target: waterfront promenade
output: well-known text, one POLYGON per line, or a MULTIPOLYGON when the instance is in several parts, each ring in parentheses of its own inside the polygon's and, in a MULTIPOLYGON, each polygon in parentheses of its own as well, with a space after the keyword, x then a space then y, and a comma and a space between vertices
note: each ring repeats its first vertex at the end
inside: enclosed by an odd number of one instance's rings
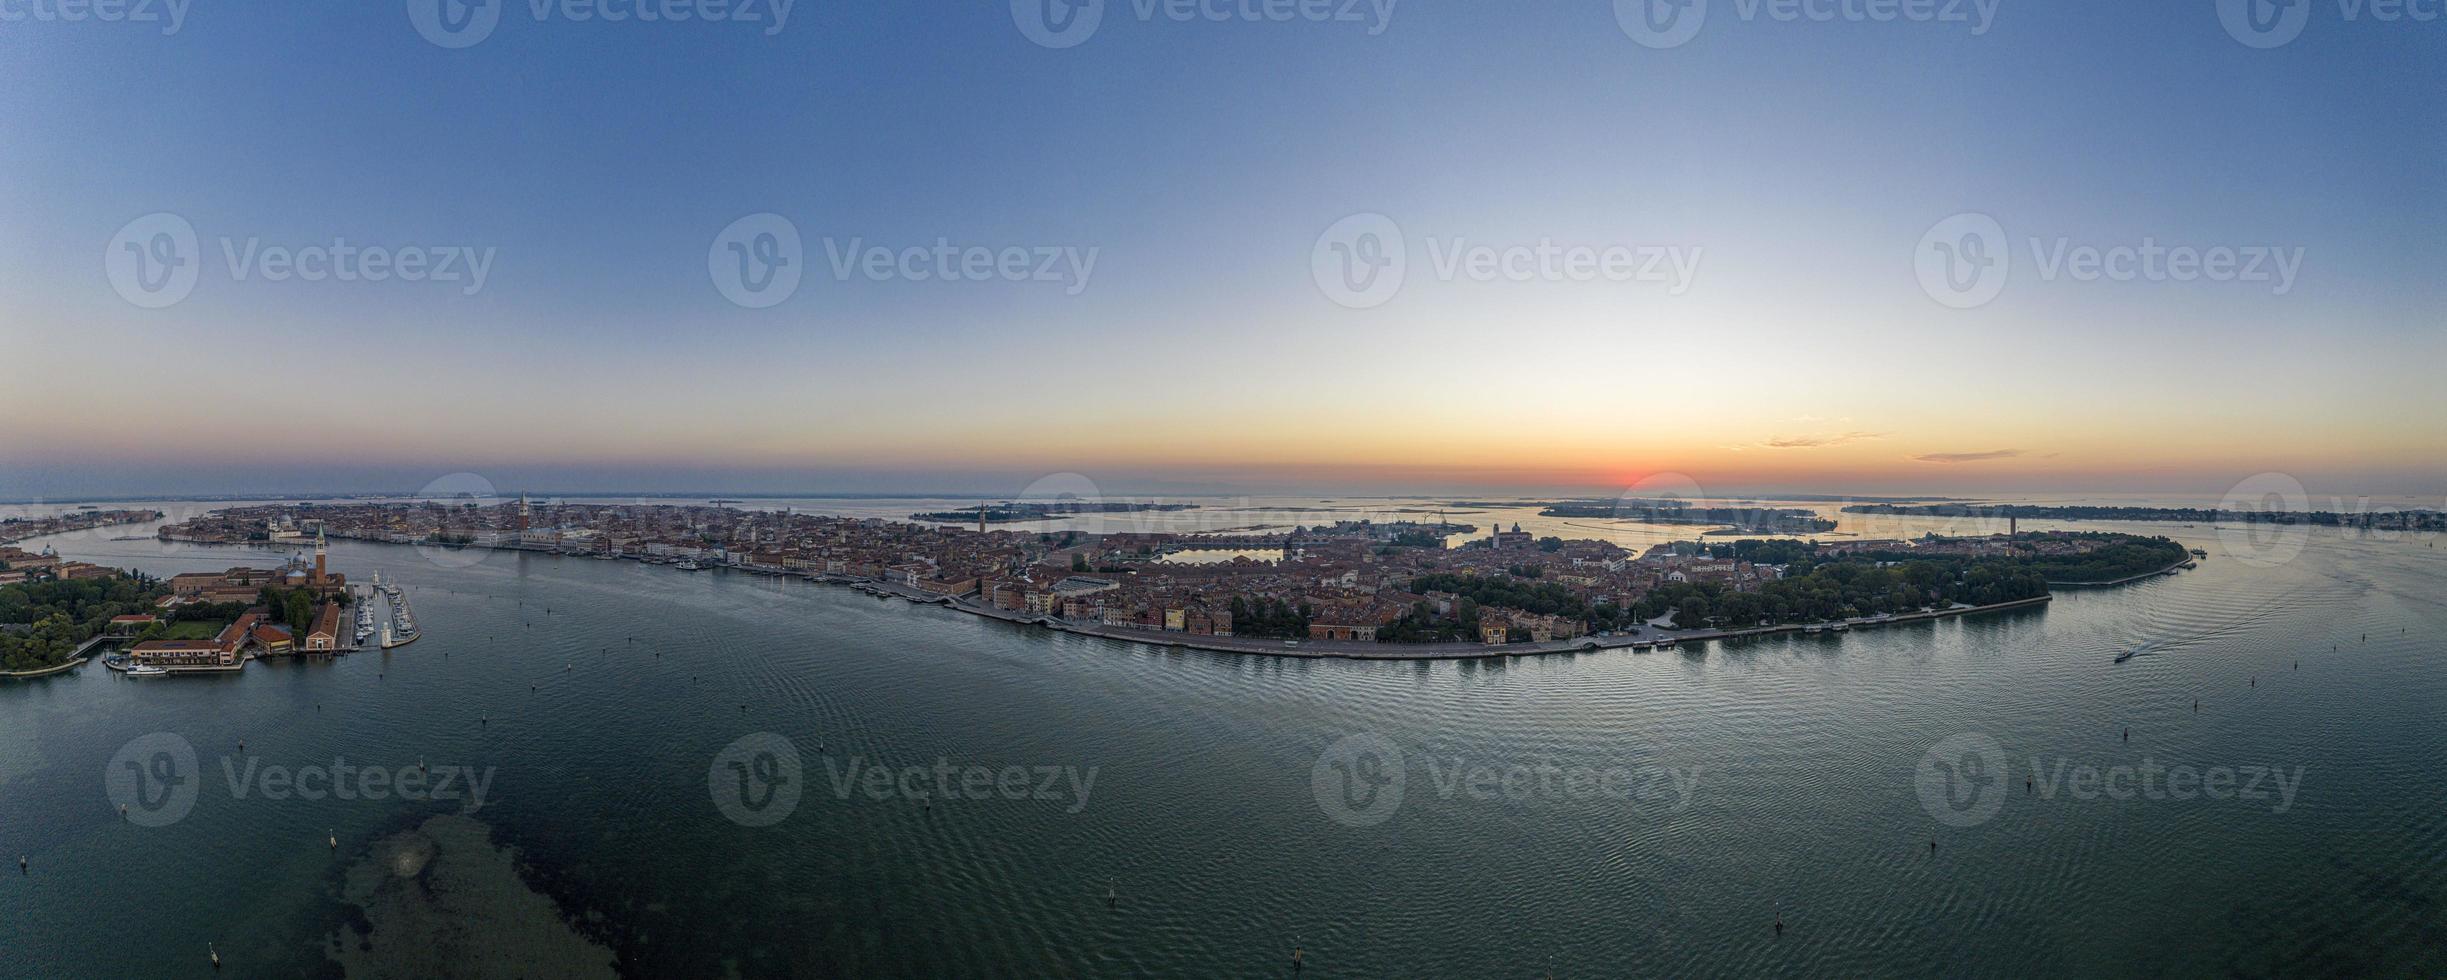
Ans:
POLYGON ((972 602, 872 580, 834 580, 870 594, 937 606, 1014 624, 1154 646, 1277 657, 1370 660, 1461 660, 1586 653, 1604 650, 1672 649, 1685 644, 1797 633, 1839 632, 2042 606, 2053 598, 2046 595, 1984 606, 1966 606, 1814 624, 1788 624, 1741 629, 1674 630, 1651 627, 1610 635, 1587 635, 1564 640, 1494 645, 1475 643, 1392 643, 1218 636, 1146 630, 989 607, 972 602))

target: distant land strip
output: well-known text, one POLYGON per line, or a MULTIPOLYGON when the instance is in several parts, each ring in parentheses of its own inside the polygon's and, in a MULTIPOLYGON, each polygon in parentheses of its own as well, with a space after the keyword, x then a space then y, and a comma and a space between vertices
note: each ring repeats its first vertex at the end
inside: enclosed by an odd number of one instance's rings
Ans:
POLYGON ((1923 505, 1863 504, 1843 507, 1845 513, 1930 517, 2057 520, 2102 520, 2177 523, 2268 523, 2398 530, 2447 531, 2447 513, 2426 509, 2374 509, 2361 512, 2211 509, 2114 506, 2066 506, 1942 504, 1923 505))

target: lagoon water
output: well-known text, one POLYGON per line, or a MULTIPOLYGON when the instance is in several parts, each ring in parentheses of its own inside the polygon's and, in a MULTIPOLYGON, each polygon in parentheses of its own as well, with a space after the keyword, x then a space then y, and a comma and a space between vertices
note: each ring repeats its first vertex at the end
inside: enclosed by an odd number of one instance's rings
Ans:
MULTIPOLYGON (((593 943, 633 976, 1288 976, 1295 946, 1311 976, 2100 976, 2437 975, 2447 971, 2447 724, 2447 567, 2430 536, 2314 533, 2299 557, 2264 566, 2208 528, 2097 525, 2174 536, 2212 554, 2197 571, 2112 589, 2064 592, 2047 608, 1825 637, 1790 637, 1653 652, 1471 662, 1296 661, 1177 651, 1022 628, 806 582, 603 561, 334 542, 333 567, 406 585, 428 636, 412 646, 318 662, 256 663, 237 677, 123 680, 98 667, 0 689, 0 854, 31 860, 0 879, 0 974, 36 976, 155 976, 205 973, 208 943, 239 976, 407 974, 439 961, 529 977, 593 943), (272 799, 230 773, 333 765, 467 767, 491 772, 485 804, 456 822, 467 801, 272 799), (115 753, 159 732, 195 747, 193 806, 164 827, 120 818, 105 785, 115 753), (1049 797, 916 800, 857 781, 864 766, 937 766, 1052 767, 1049 797), (2228 799, 2116 798, 2078 779, 2146 762, 2236 775, 2228 799), (717 805, 741 773, 790 778, 800 795, 784 816, 717 805), (447 852, 481 826, 498 853, 426 879, 424 826, 447 852), (761 732, 794 745, 798 767, 725 750, 761 732), (384 873, 421 886, 392 891, 365 897, 384 873)), ((143 526, 56 540, 63 555, 161 574, 278 561, 274 552, 161 544, 143 526)))

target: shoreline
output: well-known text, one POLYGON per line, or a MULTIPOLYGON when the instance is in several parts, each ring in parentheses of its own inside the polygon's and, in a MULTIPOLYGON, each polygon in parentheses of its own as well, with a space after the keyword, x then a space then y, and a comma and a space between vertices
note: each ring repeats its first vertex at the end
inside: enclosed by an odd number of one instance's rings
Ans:
MULTIPOLYGON (((1587 636, 1545 642, 1495 645, 1471 643, 1400 644, 1370 642, 1226 637, 1184 633, 1176 634, 1066 620, 1059 617, 986 607, 947 596, 927 593, 875 580, 807 577, 820 584, 842 585, 878 598, 900 598, 917 605, 933 605, 995 621, 1156 647, 1299 659, 1338 659, 1395 661, 1469 660, 1585 653, 1606 650, 1672 650, 1683 644, 1789 634, 1824 634, 2044 606, 2054 599, 2052 594, 2005 602, 1811 624, 1786 624, 1730 630, 1670 631, 1650 628, 1637 635, 1587 636)), ((748 570, 755 574, 785 574, 748 570)))
POLYGON ((2187 553, 2184 557, 2164 568, 2137 574, 2114 580, 2101 582, 2045 582, 2049 588, 2103 588, 2128 584, 2174 573, 2189 566, 2196 566, 2198 559, 2187 553))
POLYGON ((87 663, 92 657, 90 651, 99 645, 113 638, 106 633, 90 638, 81 644, 60 664, 26 671, 10 671, 0 670, 0 679, 29 679, 46 677, 68 672, 87 663))
MULTIPOLYGON (((982 606, 958 597, 926 592, 880 580, 743 565, 713 565, 707 569, 784 578, 845 587, 881 598, 900 598, 913 604, 934 605, 990 620, 1154 647, 1296 659, 1336 659, 1393 661, 1471 660, 1586 653, 1607 650, 1669 650, 1681 644, 1793 634, 1825 634, 2037 607, 2053 602, 2053 593, 2008 602, 1824 622, 1744 628, 1676 631, 1647 626, 1630 635, 1603 636, 1589 635, 1562 640, 1492 646, 1476 643, 1397 644, 1353 641, 1232 637, 1151 631, 982 606)), ((577 558, 544 549, 475 545, 453 546, 495 552, 577 558)), ((2183 562, 2167 568, 2110 583, 2068 584, 2061 587, 2106 587, 2168 574, 2183 562)), ((335 539, 414 548, 419 544, 333 534, 335 539)))
POLYGON ((54 666, 27 671, 0 671, 0 679, 18 680, 40 678, 67 672, 88 662, 89 657, 79 656, 54 666))

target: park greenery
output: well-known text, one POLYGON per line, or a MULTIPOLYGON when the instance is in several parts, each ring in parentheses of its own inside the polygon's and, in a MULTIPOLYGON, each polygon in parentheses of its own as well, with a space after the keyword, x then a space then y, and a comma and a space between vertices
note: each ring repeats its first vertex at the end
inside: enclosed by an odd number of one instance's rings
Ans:
POLYGON ((262 607, 270 620, 300 634, 311 627, 321 600, 310 590, 265 586, 256 602, 189 604, 162 611, 155 606, 167 590, 159 581, 136 572, 107 578, 31 581, 0 586, 0 670, 23 671, 57 666, 78 647, 106 630, 112 617, 150 613, 162 617, 129 636, 131 640, 208 639, 251 608, 262 607))
POLYGON ((103 631, 114 616, 147 613, 164 590, 153 580, 132 575, 103 578, 33 581, 0 586, 0 669, 20 671, 56 666, 80 645, 103 631))
POLYGON ((1379 639, 1389 642, 1419 642, 1476 638, 1480 607, 1495 606, 1516 609, 1539 615, 1554 615, 1588 623, 1592 629, 1609 630, 1634 625, 1630 611, 1608 603, 1591 604, 1563 584, 1535 580, 1521 575, 1523 570, 1535 570, 1531 565, 1499 577, 1436 572, 1413 578, 1409 590, 1424 593, 1449 593, 1459 597, 1451 616, 1442 618, 1426 603, 1416 603, 1392 627, 1378 630, 1379 639))
POLYGON ((1231 599, 1229 608, 1234 634, 1239 636, 1297 639, 1308 637, 1313 611, 1306 603, 1292 604, 1271 596, 1254 600, 1236 596, 1231 599))
POLYGON ((1502 607, 1578 620, 1594 631, 1618 630, 1669 617, 1673 627, 1737 629, 1822 622, 2026 600, 2046 595, 2050 585, 2106 583, 2152 573, 2186 560, 2184 547, 2168 539, 2115 534, 2060 534, 2015 541, 2012 554, 1974 557, 1899 550, 1822 557, 1816 542, 1772 539, 1677 543, 1674 552, 1784 568, 1783 576, 1759 582, 1755 591, 1740 591, 1720 582, 1666 582, 1627 607, 1589 602, 1562 584, 1543 581, 1537 565, 1509 568, 1504 575, 1437 573, 1414 577, 1408 589, 1423 593, 1447 593, 1460 597, 1447 614, 1420 602, 1377 635, 1385 642, 1433 642, 1475 638, 1480 607, 1502 607), (2069 539, 2096 543, 2080 554, 2041 554, 2042 542, 2069 539))
POLYGON ((1783 578, 1762 582, 1756 592, 1736 592, 1717 582, 1674 582, 1654 589, 1634 604, 1637 618, 1649 621, 1672 613, 1675 628, 1689 629, 1709 627, 1735 629, 1794 624, 1807 624, 1966 605, 1988 605, 2046 596, 2048 583, 2040 573, 2011 559, 1971 559, 1942 556, 1883 561, 1871 556, 1849 556, 1789 570, 1783 578))

